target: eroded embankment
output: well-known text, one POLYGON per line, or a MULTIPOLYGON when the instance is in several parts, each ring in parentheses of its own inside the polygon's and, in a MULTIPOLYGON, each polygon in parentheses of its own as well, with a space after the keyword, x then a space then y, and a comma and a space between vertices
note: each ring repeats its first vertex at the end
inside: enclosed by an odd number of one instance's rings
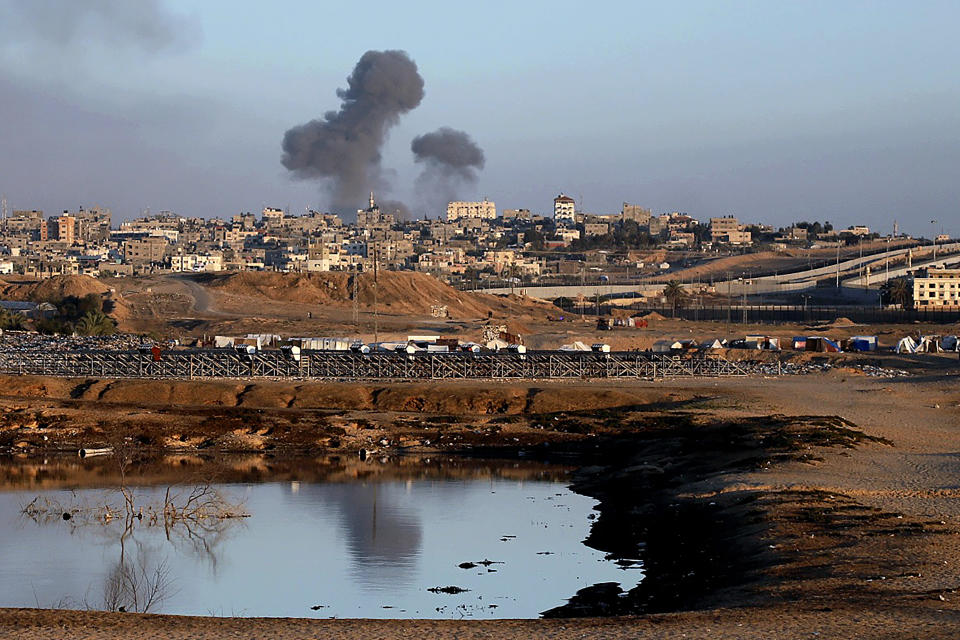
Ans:
POLYGON ((185 458, 227 451, 257 452, 276 458, 297 453, 356 455, 359 448, 380 450, 377 455, 402 456, 418 451, 456 451, 468 456, 518 456, 580 467, 573 487, 601 503, 587 543, 629 566, 642 565, 646 578, 626 594, 613 584, 597 585, 574 595, 569 604, 545 613, 549 616, 615 615, 776 602, 839 600, 869 604, 883 597, 930 599, 910 584, 910 575, 927 570, 917 543, 933 544, 937 536, 952 534, 943 523, 921 521, 867 507, 844 495, 820 491, 813 480, 808 487, 731 491, 731 476, 770 469, 785 463, 814 464, 832 448, 884 447, 842 419, 821 417, 747 416, 714 389, 709 397, 693 390, 663 391, 654 384, 615 388, 586 383, 540 385, 526 384, 415 383, 390 385, 311 383, 70 380, 26 377, 2 379, 0 446, 25 458, 103 444, 130 456, 181 455, 185 458))
POLYGON ((301 453, 402 447, 459 448, 469 445, 526 444, 559 439, 581 439, 584 435, 536 425, 529 416, 637 405, 652 407, 687 401, 696 395, 691 392, 663 392, 654 387, 607 388, 589 383, 566 385, 445 383, 441 382, 387 384, 311 382, 307 383, 266 382, 68 379, 23 376, 0 378, 0 450, 35 455, 46 452, 75 450, 81 447, 116 447, 127 442, 164 451, 280 451, 301 453))

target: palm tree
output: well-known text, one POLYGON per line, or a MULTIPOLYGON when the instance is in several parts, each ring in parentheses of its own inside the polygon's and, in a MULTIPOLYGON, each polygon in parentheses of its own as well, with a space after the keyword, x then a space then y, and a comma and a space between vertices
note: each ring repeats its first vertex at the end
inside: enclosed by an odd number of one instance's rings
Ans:
POLYGON ((88 336, 109 335, 114 333, 116 326, 114 321, 100 311, 95 311, 91 310, 78 320, 75 326, 75 331, 80 334, 88 336))
POLYGON ((672 315, 675 315, 677 308, 682 307, 687 297, 687 293, 680 281, 674 280, 669 282, 663 290, 662 295, 671 304, 672 310, 672 315))
POLYGON ((887 281, 883 286, 883 290, 884 296, 889 303, 898 304, 904 309, 913 307, 913 290, 912 283, 905 277, 898 277, 887 281))
POLYGON ((24 328, 24 316, 15 312, 4 308, 0 308, 0 329, 5 330, 20 330, 24 328))

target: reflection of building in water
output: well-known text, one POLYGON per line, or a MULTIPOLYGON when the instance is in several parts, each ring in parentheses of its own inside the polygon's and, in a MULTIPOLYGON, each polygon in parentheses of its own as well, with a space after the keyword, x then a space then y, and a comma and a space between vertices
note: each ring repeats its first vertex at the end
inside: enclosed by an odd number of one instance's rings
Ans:
POLYGON ((418 511, 412 507, 403 507, 409 496, 403 486, 390 483, 311 484, 300 484, 297 500, 306 499, 335 507, 338 511, 357 580, 369 588, 387 590, 398 584, 408 584, 413 580, 421 551, 422 527, 418 511))

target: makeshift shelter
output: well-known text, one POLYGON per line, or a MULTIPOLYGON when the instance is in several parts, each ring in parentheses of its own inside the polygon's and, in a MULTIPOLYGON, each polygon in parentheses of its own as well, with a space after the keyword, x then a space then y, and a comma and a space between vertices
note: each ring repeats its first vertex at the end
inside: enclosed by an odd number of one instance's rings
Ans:
POLYGON ((917 346, 917 352, 924 353, 938 353, 942 352, 939 336, 927 335, 929 336, 922 336, 918 345, 917 346))
POLYGON ((792 338, 792 344, 793 350, 798 351, 806 351, 806 342, 807 338, 804 336, 796 336, 792 338))
POLYGON ((908 336, 899 340, 894 350, 897 353, 917 353, 917 344, 912 337, 908 336))
POLYGON ((820 352, 828 352, 839 353, 841 350, 840 345, 836 342, 826 337, 818 336, 810 336, 806 338, 805 351, 820 352))
POLYGON ((778 338, 762 335, 748 335, 744 338, 747 345, 746 348, 762 350, 767 350, 780 351, 780 343, 778 338))
POLYGON ((563 345, 558 349, 561 351, 591 351, 591 347, 580 341, 576 341, 571 344, 567 344, 563 345))
POLYGON ((700 344, 700 348, 705 350, 710 349, 720 349, 724 348, 724 344, 721 340, 717 339, 708 340, 700 344))
POLYGON ((843 347, 844 351, 867 352, 877 351, 878 341, 876 336, 854 336, 843 342, 843 347))
POLYGON ((682 349, 682 345, 679 341, 665 340, 658 340, 653 345, 651 350, 655 353, 669 353, 673 351, 682 349))
POLYGON ((957 336, 944 336, 941 342, 941 346, 944 351, 950 351, 955 352, 960 351, 960 341, 957 336))

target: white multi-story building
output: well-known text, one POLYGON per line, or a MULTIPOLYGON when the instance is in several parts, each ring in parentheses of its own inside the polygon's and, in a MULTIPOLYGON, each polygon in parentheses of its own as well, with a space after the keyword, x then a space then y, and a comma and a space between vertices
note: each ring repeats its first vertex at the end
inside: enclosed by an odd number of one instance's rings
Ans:
POLYGON ((496 208, 494 202, 488 201, 486 198, 479 202, 468 202, 460 201, 447 203, 447 220, 451 221, 463 218, 496 219, 496 208))
POLYGON ((960 307, 960 269, 927 269, 925 277, 914 277, 914 306, 918 308, 926 308, 935 307, 939 308, 960 307))
POLYGON ((554 219, 558 222, 574 222, 576 217, 575 212, 575 203, 574 199, 561 193, 554 200, 554 219))

